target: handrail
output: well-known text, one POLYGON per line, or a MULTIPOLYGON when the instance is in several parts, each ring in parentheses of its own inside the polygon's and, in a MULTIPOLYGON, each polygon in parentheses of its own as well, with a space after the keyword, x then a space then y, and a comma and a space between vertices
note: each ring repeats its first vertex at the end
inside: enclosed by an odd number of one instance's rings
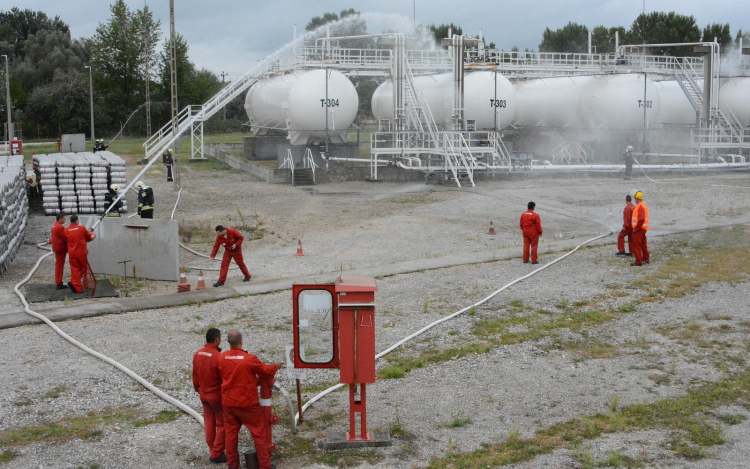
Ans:
POLYGON ((290 169, 292 178, 292 184, 294 184, 294 163, 291 151, 291 149, 287 149, 286 154, 284 160, 280 166, 279 169, 283 169, 284 168, 288 165, 290 169))
MULTIPOLYGON (((318 166, 314 161, 311 149, 307 147, 306 151, 305 156, 303 160, 303 168, 307 168, 308 163, 312 171, 313 177, 313 183, 315 183, 315 170, 318 166)), ((289 153, 291 154, 291 150, 288 149, 289 153)))

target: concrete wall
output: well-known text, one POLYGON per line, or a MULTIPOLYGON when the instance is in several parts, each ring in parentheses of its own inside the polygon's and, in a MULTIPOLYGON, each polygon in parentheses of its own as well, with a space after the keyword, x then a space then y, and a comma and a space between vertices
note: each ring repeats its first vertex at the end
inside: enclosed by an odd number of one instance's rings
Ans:
POLYGON ((243 153, 244 158, 251 160, 273 160, 277 158, 277 146, 285 144, 288 144, 289 140, 284 136, 273 136, 243 137, 243 144, 244 148, 243 153))
MULTIPOLYGON (((179 281, 179 245, 178 222, 173 220, 148 219, 117 217, 105 217, 94 231, 97 235, 96 239, 88 244, 88 259, 94 273, 99 273, 123 276, 124 272, 123 264, 117 262, 133 260, 127 264, 127 277, 147 278, 145 279, 179 281)), ((81 222, 88 227, 92 227, 97 217, 81 217, 81 222)))
POLYGON ((224 144, 208 144, 204 146, 204 153, 209 156, 236 169, 246 172, 268 183, 276 184, 281 183, 290 183, 291 179, 287 176, 288 170, 271 169, 251 161, 233 155, 223 150, 224 144))

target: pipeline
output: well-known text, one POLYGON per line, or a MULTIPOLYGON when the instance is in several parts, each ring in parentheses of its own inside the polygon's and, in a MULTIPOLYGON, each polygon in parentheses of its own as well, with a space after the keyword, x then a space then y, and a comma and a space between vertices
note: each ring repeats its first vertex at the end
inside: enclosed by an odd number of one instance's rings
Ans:
MULTIPOLYGON (((192 408, 162 391, 128 368, 116 361, 90 348, 68 335, 50 320, 46 317, 32 310, 23 294, 18 290, 26 283, 27 283, 38 268, 42 261, 54 253, 50 251, 40 257, 34 266, 26 277, 14 287, 14 291, 21 300, 24 306, 24 311, 31 316, 43 321, 59 335, 72 344, 89 354, 117 368, 162 399, 178 408, 191 416, 203 426, 204 420, 202 416, 192 408)), ((40 245, 37 246, 41 249, 45 249, 40 245)))
MULTIPOLYGON (((583 242, 569 252, 527 274, 514 280, 497 290, 478 302, 442 318, 424 327, 418 331, 404 338, 376 355, 376 360, 381 358, 402 345, 438 325, 449 320, 486 302, 508 288, 528 278, 549 267, 571 255, 581 247, 591 242, 613 234, 611 230, 608 233, 600 235, 583 242)), ((345 383, 340 383, 325 390, 308 400, 302 408, 303 413, 311 405, 330 393, 345 386, 345 383)), ((295 421, 299 420, 299 414, 295 414, 295 421)))

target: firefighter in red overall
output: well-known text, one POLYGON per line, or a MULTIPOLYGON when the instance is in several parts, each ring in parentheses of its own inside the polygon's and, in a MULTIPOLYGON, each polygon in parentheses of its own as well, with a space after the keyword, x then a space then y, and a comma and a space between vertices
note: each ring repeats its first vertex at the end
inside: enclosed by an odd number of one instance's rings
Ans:
POLYGON ((211 328, 206 332, 206 344, 193 355, 193 382, 195 391, 199 393, 203 409, 204 424, 206 441, 209 448, 209 462, 214 463, 226 463, 227 459, 224 453, 225 445, 224 417, 221 401, 221 377, 219 373, 219 363, 221 336, 219 329, 211 328))
POLYGON ((67 288, 67 286, 63 284, 63 276, 66 258, 68 251, 65 235, 65 229, 64 224, 66 220, 65 218, 65 214, 60 213, 56 215, 56 220, 51 229, 51 237, 48 241, 52 246, 52 250, 55 254, 55 281, 57 290, 63 290, 67 288))
POLYGON ((617 239, 617 243, 618 251, 615 255, 622 256, 633 256, 633 240, 632 217, 634 206, 631 202, 631 195, 626 195, 626 206, 623 212, 623 225, 617 239), (625 252, 625 237, 628 241, 628 253, 625 252))
POLYGON ((67 283, 71 290, 76 293, 83 293, 82 277, 86 274, 88 266, 87 253, 88 255, 87 243, 95 239, 96 234, 90 231, 84 226, 78 225, 78 215, 74 214, 70 217, 70 224, 64 231, 68 250, 69 260, 71 271, 71 280, 67 283))
POLYGON ((225 285, 230 262, 233 258, 244 276, 243 282, 247 282, 251 279, 251 275, 244 263, 241 246, 244 238, 237 230, 230 228, 225 228, 221 225, 217 225, 215 229, 217 233, 217 237, 208 262, 214 259, 220 246, 224 246, 224 252, 221 265, 219 280, 212 286, 219 287, 225 285))
POLYGON ((231 348, 220 355, 219 362, 219 371, 221 378, 221 397, 224 414, 225 442, 227 458, 227 464, 229 468, 239 469, 240 465, 238 449, 238 436, 240 428, 243 424, 250 432, 254 441, 256 454, 258 459, 259 469, 276 469, 271 463, 270 451, 267 445, 264 422, 264 414, 258 398, 258 379, 255 375, 273 377, 282 363, 266 364, 262 362, 254 355, 242 350, 243 342, 241 333, 237 330, 232 330, 228 333, 227 340, 231 348))
POLYGON ((537 257, 537 251, 539 238, 543 232, 539 215, 534 212, 535 204, 532 200, 527 206, 528 210, 521 215, 520 222, 520 227, 522 231, 524 243, 523 258, 523 263, 528 263, 531 256, 531 264, 538 264, 537 257))
POLYGON ((648 250, 646 234, 649 229, 649 215, 648 208, 643 201, 643 195, 641 191, 637 191, 634 196, 636 200, 636 204, 632 214, 631 223, 633 230, 633 253, 636 259, 630 266, 641 266, 643 262, 649 265, 650 259, 650 254, 648 250))

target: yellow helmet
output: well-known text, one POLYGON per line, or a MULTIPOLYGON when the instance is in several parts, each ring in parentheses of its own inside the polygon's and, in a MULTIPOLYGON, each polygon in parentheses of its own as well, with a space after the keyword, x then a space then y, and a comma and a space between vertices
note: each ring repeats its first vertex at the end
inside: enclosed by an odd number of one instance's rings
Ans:
POLYGON ((643 199, 643 195, 641 191, 637 191, 634 196, 634 198, 641 200, 643 199))

